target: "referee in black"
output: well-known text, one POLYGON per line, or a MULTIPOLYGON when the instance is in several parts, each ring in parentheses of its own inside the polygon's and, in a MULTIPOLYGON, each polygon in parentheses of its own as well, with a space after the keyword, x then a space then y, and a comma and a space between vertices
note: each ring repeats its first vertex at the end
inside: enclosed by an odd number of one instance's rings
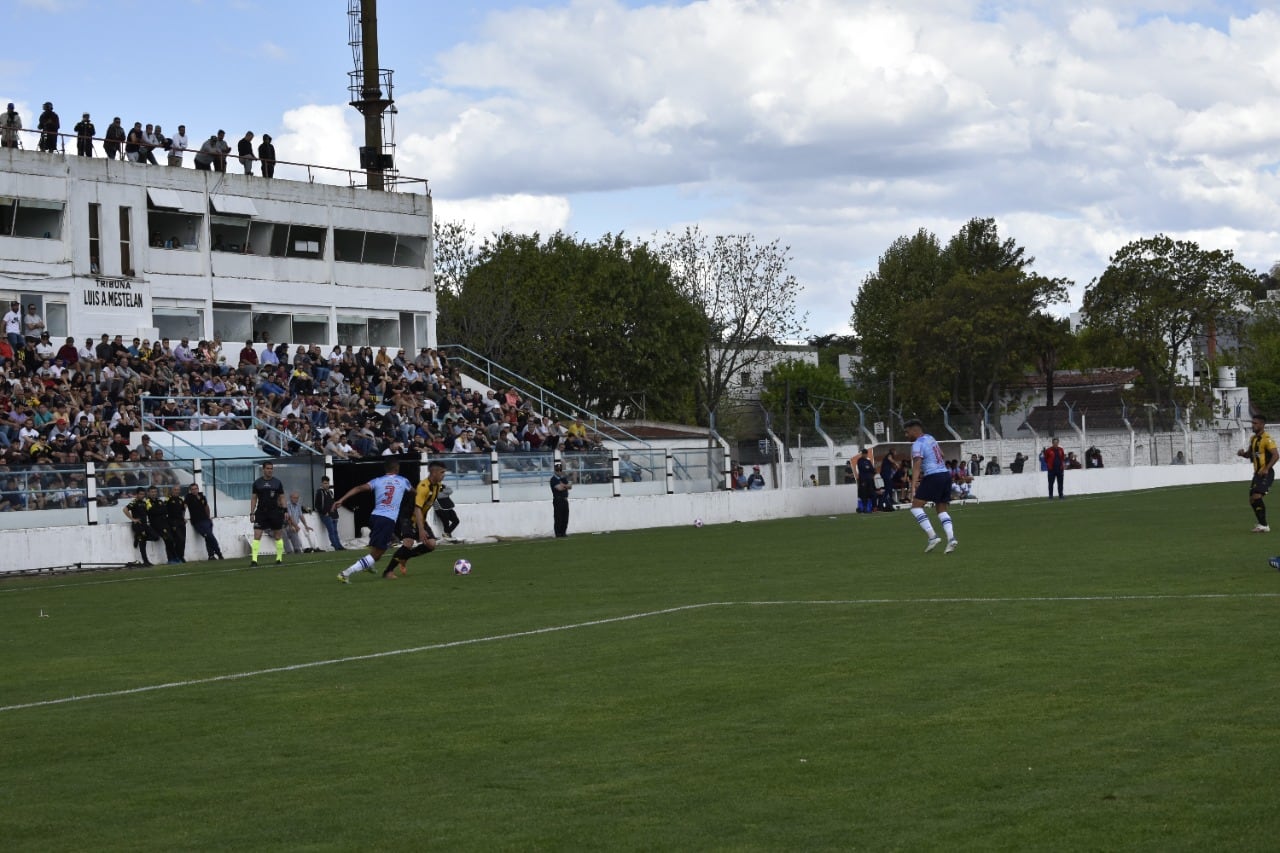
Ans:
POLYGON ((251 566, 257 566, 260 549, 260 540, 265 529, 271 531, 276 543, 276 564, 282 564, 285 547, 283 530, 285 511, 285 491, 283 483, 274 476, 274 466, 272 462, 265 462, 262 467, 262 475, 254 481, 252 487, 250 515, 253 526, 253 539, 251 547, 251 566))

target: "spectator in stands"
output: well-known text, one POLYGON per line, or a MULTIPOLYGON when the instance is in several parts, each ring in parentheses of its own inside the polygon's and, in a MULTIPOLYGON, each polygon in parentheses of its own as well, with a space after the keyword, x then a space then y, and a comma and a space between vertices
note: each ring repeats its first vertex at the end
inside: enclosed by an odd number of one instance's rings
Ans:
POLYGON ((15 108, 15 104, 10 101, 4 114, 0 116, 0 147, 14 149, 19 148, 19 133, 23 127, 20 115, 15 108))
POLYGON ((104 153, 108 159, 115 159, 120 152, 121 144, 125 142, 126 138, 126 133, 122 126, 120 117, 115 117, 105 132, 104 153))
POLYGON ((998 457, 993 457, 987 464, 984 473, 986 475, 998 475, 1002 473, 1002 469, 998 461, 998 457))
POLYGON ((44 319, 37 310, 36 304, 32 303, 27 306, 27 311, 23 318, 23 329, 27 344, 34 345, 46 330, 44 319))
POLYGON ((40 151, 52 153, 58 149, 58 135, 60 128, 60 120, 51 102, 44 102, 43 111, 38 120, 37 128, 41 133, 38 146, 40 151))
POLYGON ((1027 457, 1020 452, 1018 452, 1009 467, 1011 473, 1015 474, 1019 474, 1023 473, 1024 468, 1027 457))
POLYGON ((22 316, 19 302, 15 300, 10 303, 10 309, 4 316, 3 320, 7 339, 15 355, 21 352, 25 344, 22 328, 22 316))
POLYGON ((185 125, 179 125, 176 135, 170 139, 166 140, 167 166, 179 168, 183 165, 183 156, 189 144, 189 140, 186 133, 185 125))
MULTIPOLYGON (((194 163, 195 169, 203 171, 212 171, 219 158, 221 153, 219 137, 215 134, 205 141, 194 157, 194 163)), ((217 171, 224 171, 223 168, 217 171)))
POLYGON ((237 150, 238 158, 243 168, 245 175, 253 175, 254 150, 252 142, 254 135, 252 131, 248 131, 237 144, 237 150))
POLYGON ((162 145, 161 137, 157 136, 156 131, 152 124, 147 124, 143 133, 139 154, 139 162, 143 162, 151 165, 159 165, 154 154, 154 149, 162 145))
POLYGON ((1067 470, 1078 470, 1084 467, 1074 452, 1067 453, 1066 466, 1067 470))
POLYGON ((268 134, 264 134, 262 143, 258 146, 258 157, 261 167, 261 175, 265 178, 273 178, 276 161, 276 153, 274 145, 272 143, 272 137, 268 134))
POLYGON ((77 156, 93 157, 93 139, 96 135, 96 128, 90 119, 90 115, 87 111, 82 117, 81 121, 74 126, 74 130, 77 135, 77 156))
POLYGON ((1085 451, 1085 467, 1091 469, 1104 467, 1102 456, 1100 449, 1095 446, 1092 446, 1085 451))
POLYGON ((212 140, 216 149, 217 154, 213 162, 214 170, 221 173, 225 173, 227 166, 227 156, 230 150, 230 146, 225 137, 225 130, 219 129, 212 140))
POLYGON ((48 331, 42 331, 34 344, 34 349, 37 361, 50 360, 55 357, 57 350, 50 338, 48 331))
POLYGON ((567 429, 565 441, 565 449, 569 451, 584 451, 589 448, 587 428, 582 418, 579 415, 567 429))
POLYGON ((752 472, 746 479, 745 488, 749 490, 762 490, 766 484, 759 465, 754 465, 752 472))

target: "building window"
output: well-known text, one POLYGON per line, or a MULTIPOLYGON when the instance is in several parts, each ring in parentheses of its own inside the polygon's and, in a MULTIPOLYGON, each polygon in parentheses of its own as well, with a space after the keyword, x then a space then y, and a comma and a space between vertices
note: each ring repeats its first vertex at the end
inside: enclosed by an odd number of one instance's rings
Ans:
POLYGON ((275 257, 290 257, 314 259, 322 259, 327 228, 321 226, 310 226, 253 220, 248 226, 247 245, 247 253, 275 257))
POLYGON ((337 325, 338 343, 344 346, 364 346, 369 345, 369 339, 367 318, 361 316, 337 315, 337 325))
POLYGON ((385 346, 395 348, 400 348, 400 324, 398 318, 382 318, 372 317, 368 319, 369 331, 368 335, 371 346, 385 346))
POLYGON ((386 265, 403 267, 424 268, 426 259, 427 239, 422 236, 339 229, 334 230, 335 249, 335 260, 345 262, 386 265))
POLYGON ((221 215, 210 215, 210 229, 212 244, 212 251, 222 251, 240 253, 245 252, 248 239, 250 221, 246 218, 221 215))
POLYGON ((132 261, 131 242, 131 208, 122 205, 119 209, 120 226, 119 230, 120 238, 121 275, 131 277, 135 272, 132 261))
POLYGON ((414 314, 415 346, 419 349, 430 346, 428 333, 431 315, 427 314, 414 314))
POLYGON ((101 227, 100 219, 101 209, 99 204, 91 202, 88 206, 88 225, 90 270, 93 275, 99 275, 101 270, 100 231, 101 227))
POLYGON ((223 303, 215 303, 213 309, 213 334, 225 342, 251 340, 253 336, 252 331, 252 313, 249 306, 223 303))
POLYGON ((46 302, 44 307, 46 328, 49 332, 51 340, 63 339, 68 335, 67 304, 58 302, 46 302))
POLYGON ((0 236, 7 236, 46 239, 60 239, 62 216, 65 205, 61 202, 0 196, 0 236))
POLYGON ((155 307, 153 311, 153 321, 161 338, 168 338, 175 341, 184 338, 194 341, 202 339, 204 334, 204 309, 173 307, 169 308, 155 307))
POLYGON ((202 215, 153 208, 148 210, 148 223, 150 246, 154 248, 196 250, 199 244, 199 236, 202 224, 202 215))
POLYGON ((293 337, 292 342, 300 344, 326 344, 329 339, 329 330, 328 317, 323 314, 292 314, 293 337))
POLYGON ((253 315, 253 339, 260 343, 269 341, 275 344, 293 341, 292 315, 287 313, 255 311, 253 315))

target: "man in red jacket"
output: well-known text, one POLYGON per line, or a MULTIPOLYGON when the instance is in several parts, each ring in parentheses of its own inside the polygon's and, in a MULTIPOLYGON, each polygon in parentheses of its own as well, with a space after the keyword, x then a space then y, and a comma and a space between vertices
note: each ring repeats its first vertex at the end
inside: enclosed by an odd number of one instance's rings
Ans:
POLYGON ((1052 499, 1055 481, 1057 486, 1059 500, 1063 498, 1063 489, 1065 462, 1065 453, 1061 447, 1058 437, 1053 437, 1051 446, 1044 449, 1044 456, 1048 478, 1048 484, 1049 498, 1052 499))

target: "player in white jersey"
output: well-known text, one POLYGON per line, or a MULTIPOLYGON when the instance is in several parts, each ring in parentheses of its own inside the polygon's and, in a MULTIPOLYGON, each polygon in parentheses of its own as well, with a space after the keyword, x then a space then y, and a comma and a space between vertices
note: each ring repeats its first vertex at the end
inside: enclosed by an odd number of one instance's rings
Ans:
POLYGON ((361 571, 373 572, 375 564, 394 540, 401 501, 414 487, 408 480, 399 474, 399 461, 390 461, 385 464, 385 474, 367 483, 353 487, 333 504, 336 511, 347 499, 364 491, 371 491, 375 499, 370 523, 369 553, 342 571, 338 576, 340 583, 349 583, 349 577, 361 571))
POLYGON ((912 499, 910 512, 928 538, 926 553, 933 550, 942 540, 937 535, 924 509, 925 504, 932 502, 947 539, 946 553, 952 553, 958 545, 954 532, 952 519, 948 512, 951 495, 952 479, 938 442, 930 435, 925 432, 920 420, 912 419, 904 423, 907 436, 912 440, 912 478, 910 492, 912 499))

